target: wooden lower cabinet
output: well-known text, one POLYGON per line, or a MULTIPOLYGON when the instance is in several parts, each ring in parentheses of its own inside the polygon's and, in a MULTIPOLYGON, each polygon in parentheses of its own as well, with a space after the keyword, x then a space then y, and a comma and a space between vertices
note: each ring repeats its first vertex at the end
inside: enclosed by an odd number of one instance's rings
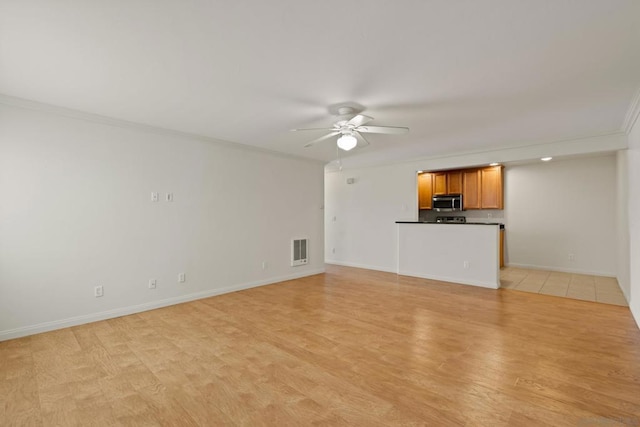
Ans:
POLYGON ((504 259, 504 250, 505 234, 505 230, 501 228, 500 233, 499 256, 499 266, 500 268, 504 267, 505 264, 504 259))

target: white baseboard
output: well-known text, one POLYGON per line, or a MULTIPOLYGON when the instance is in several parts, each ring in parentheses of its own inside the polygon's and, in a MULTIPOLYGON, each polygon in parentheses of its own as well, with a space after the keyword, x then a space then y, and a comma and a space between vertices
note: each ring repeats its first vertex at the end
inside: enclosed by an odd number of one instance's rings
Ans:
POLYGON ((394 268, 390 269, 377 266, 347 262, 343 262, 334 260, 325 260, 325 264, 329 264, 350 267, 359 268, 377 271, 388 272, 393 273, 397 273, 397 270, 394 268))
POLYGON ((388 269, 369 265, 331 260, 325 260, 325 264, 337 265, 357 268, 361 268, 370 270, 386 272, 402 275, 422 278, 440 281, 457 284, 469 285, 494 289, 498 289, 500 284, 485 282, 460 280, 455 278, 420 274, 412 272, 406 272, 400 273, 395 269, 388 269))
POLYGON ((629 307, 633 317, 639 329, 640 329, 640 304, 629 304, 629 307))
POLYGON ((95 313, 31 325, 3 331, 0 331, 0 341, 3 341, 84 324, 123 316, 142 312, 205 298, 223 294, 281 282, 323 273, 325 272, 324 268, 319 269, 307 270, 301 273, 277 277, 221 288, 183 295, 166 299, 95 313))
POLYGON ((577 274, 592 275, 596 276, 611 277, 616 277, 616 274, 612 272, 595 271, 589 270, 575 269, 560 267, 543 266, 535 265, 524 264, 514 263, 509 263, 505 266, 510 267, 523 268, 528 269, 543 270, 577 274))
POLYGON ((495 283, 479 281, 472 281, 456 278, 443 276, 431 275, 420 273, 413 272, 409 271, 405 271, 397 274, 401 275, 413 277, 417 277, 427 279, 457 284, 468 285, 487 288, 492 289, 497 289, 501 286, 499 283, 495 283))

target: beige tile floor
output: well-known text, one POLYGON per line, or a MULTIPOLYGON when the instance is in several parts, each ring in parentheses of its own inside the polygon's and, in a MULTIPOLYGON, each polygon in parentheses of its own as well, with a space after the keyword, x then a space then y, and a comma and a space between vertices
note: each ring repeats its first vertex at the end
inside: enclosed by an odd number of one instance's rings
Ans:
POLYGON ((501 271, 501 288, 557 296, 616 305, 629 306, 615 278, 611 277, 595 276, 558 272, 510 267, 503 267, 501 271))

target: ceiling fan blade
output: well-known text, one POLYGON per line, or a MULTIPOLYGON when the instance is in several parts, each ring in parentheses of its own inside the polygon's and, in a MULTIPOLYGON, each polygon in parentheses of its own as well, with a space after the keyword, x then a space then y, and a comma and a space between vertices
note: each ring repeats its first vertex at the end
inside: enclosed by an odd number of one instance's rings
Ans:
POLYGON ((363 147, 369 145, 370 145, 369 141, 362 135, 358 132, 354 132, 355 135, 358 140, 358 147, 363 147))
POLYGON ((315 144, 324 140, 332 137, 341 133, 339 131, 335 131, 330 133, 316 139, 304 145, 305 148, 307 148, 315 144))
POLYGON ((373 118, 368 116, 358 114, 351 119, 347 122, 348 125, 352 125, 356 127, 358 127, 372 120, 373 120, 373 118))
POLYGON ((405 134, 409 132, 409 128, 403 127, 379 126, 360 126, 355 129, 358 132, 370 133, 389 134, 405 134))
POLYGON ((289 130, 292 132, 303 131, 317 131, 319 130, 332 131, 336 129, 332 127, 333 128, 307 128, 297 129, 293 129, 289 130))

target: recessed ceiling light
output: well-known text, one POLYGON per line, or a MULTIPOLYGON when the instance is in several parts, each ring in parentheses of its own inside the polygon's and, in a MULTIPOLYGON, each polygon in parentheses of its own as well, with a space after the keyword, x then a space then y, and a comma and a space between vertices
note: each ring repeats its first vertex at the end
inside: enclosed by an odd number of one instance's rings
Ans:
POLYGON ((539 160, 544 161, 546 161, 544 162, 552 160, 552 157, 544 157, 539 160))
POLYGON ((498 163, 493 162, 495 163, 490 163, 489 166, 497 166, 500 164, 498 163))

